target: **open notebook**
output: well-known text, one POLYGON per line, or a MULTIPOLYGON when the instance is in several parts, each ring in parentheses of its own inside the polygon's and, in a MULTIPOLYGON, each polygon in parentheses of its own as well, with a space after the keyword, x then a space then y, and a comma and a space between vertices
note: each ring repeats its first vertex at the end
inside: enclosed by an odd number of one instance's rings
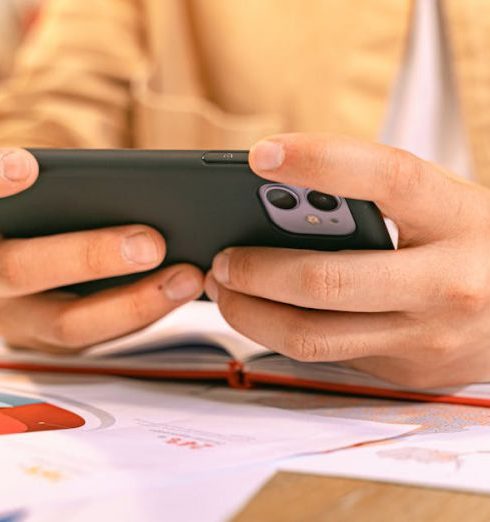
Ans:
POLYGON ((302 363, 272 352, 237 333, 224 321, 215 304, 204 302, 193 302, 173 312, 165 318, 141 331, 117 340, 98 345, 77 356, 49 356, 21 350, 13 350, 5 346, 0 346, 0 368, 30 371, 55 371, 83 373, 113 374, 139 377, 225 380, 233 387, 246 389, 260 383, 381 397, 465 404, 490 407, 490 384, 477 384, 459 388, 426 390, 422 391, 398 387, 342 365, 333 363, 302 363))

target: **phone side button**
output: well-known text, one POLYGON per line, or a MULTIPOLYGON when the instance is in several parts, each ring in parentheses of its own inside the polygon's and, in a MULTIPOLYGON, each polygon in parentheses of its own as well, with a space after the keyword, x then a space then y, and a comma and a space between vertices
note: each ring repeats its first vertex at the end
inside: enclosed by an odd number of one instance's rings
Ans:
POLYGON ((206 152, 202 155, 202 159, 205 163, 209 163, 216 164, 214 163, 234 164, 232 163, 244 164, 248 163, 248 151, 210 151, 206 152))

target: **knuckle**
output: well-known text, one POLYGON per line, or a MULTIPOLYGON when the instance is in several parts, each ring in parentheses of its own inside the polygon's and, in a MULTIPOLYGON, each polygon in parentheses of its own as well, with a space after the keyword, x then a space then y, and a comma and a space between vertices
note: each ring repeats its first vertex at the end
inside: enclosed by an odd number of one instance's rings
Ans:
POLYGON ((429 352, 435 360, 436 363, 446 363, 459 355, 460 349, 464 344, 464 339, 462 339, 460 334, 455 330, 442 329, 429 339, 427 343, 429 352))
POLYGON ((328 300, 334 300, 339 299, 347 294, 353 283, 352 278, 346 266, 342 267, 337 264, 325 262, 318 263, 305 263, 299 272, 301 291, 317 303, 324 303, 328 300))
POLYGON ((95 276, 103 275, 104 271, 106 256, 104 252, 103 239, 95 235, 87 239, 84 249, 84 268, 91 274, 95 276))
POLYGON ((236 254, 232 255, 232 260, 230 263, 230 274, 233 284, 242 289, 248 289, 251 287, 255 270, 254 255, 246 249, 240 251, 239 255, 236 254))
POLYGON ((14 293, 21 290, 27 286, 28 280, 26 275, 27 273, 21 256, 16 253, 15 248, 11 248, 5 250, 2 254, 0 261, 0 276, 2 281, 2 285, 11 292, 14 293))
POLYGON ((480 268, 475 270, 466 270, 465 273, 454 279, 445 289, 445 301, 451 304, 451 306, 463 312, 472 314, 481 312, 487 305, 490 297, 489 284, 488 278, 482 272, 480 268))
POLYGON ((295 360, 302 362, 312 362, 318 359, 318 346, 305 331, 296 331, 285 335, 283 343, 283 348, 285 353, 295 360))
POLYGON ((457 298, 458 308, 462 309, 463 311, 471 314, 480 313, 486 307, 487 303, 488 297, 486 293, 483 289, 475 288, 470 288, 459 292, 457 298))
POLYGON ((309 166, 312 171, 316 173, 321 172, 327 172, 332 166, 332 160, 329 147, 322 146, 318 147, 314 145, 309 155, 309 157, 311 162, 309 166))
POLYGON ((125 305, 127 315, 134 321, 139 324, 146 324, 154 320, 155 320, 154 307, 152 304, 154 301, 154 296, 145 296, 143 292, 136 288, 128 288, 125 305))
POLYGON ((306 177, 316 178, 319 172, 327 172, 332 166, 334 159, 330 151, 330 147, 326 147, 324 141, 324 135, 319 140, 316 138, 304 140, 301 134, 297 135, 298 140, 293 140, 289 144, 287 152, 287 161, 294 165, 301 165, 302 174, 306 177))
POLYGON ((53 321, 50 326, 50 340, 52 344, 72 351, 82 349, 88 346, 84 338, 84 330, 74 316, 73 309, 71 306, 66 306, 61 310, 53 321))
POLYGON ((292 323, 284 334, 282 350, 289 356, 294 359, 301 362, 313 362, 321 360, 328 360, 331 349, 329 345, 329 341, 324 337, 314 333, 301 321, 298 323, 292 323))
POLYGON ((357 339, 344 335, 340 336, 336 335, 330 335, 325 331, 320 330, 312 325, 309 319, 296 319, 288 322, 283 335, 281 352, 295 360, 302 362, 319 362, 338 361, 361 358, 372 354, 372 347, 361 339, 357 339))
POLYGON ((379 163, 379 176, 382 181, 386 197, 390 199, 395 198, 415 196, 424 181, 425 170, 423 162, 415 156, 408 152, 398 149, 393 149, 389 155, 379 163))

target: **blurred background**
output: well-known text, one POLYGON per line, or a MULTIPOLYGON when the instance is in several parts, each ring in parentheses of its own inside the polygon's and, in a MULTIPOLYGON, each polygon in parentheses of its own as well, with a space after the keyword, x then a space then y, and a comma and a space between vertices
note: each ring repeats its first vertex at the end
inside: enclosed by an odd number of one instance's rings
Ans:
POLYGON ((47 0, 0 0, 0 80, 6 77, 10 71, 14 55, 20 44, 33 26, 38 15, 39 8, 41 3, 47 0))

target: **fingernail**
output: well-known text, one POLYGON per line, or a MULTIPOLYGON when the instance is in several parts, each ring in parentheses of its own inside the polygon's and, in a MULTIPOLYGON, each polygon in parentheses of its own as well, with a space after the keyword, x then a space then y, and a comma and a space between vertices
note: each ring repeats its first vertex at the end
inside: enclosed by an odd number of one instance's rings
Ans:
POLYGON ((127 260, 133 263, 148 265, 146 264, 156 263, 159 259, 159 252, 156 244, 152 237, 148 233, 141 232, 128 237, 124 241, 122 247, 122 254, 127 260))
POLYGON ((21 182, 27 180, 31 174, 31 167, 29 161, 25 153, 15 150, 6 152, 0 159, 0 174, 9 181, 14 182, 21 182))
POLYGON ((181 301, 196 295, 199 292, 201 284, 199 280, 194 276, 185 271, 186 272, 179 272, 172 277, 166 284, 164 291, 168 298, 175 301, 181 301))
POLYGON ((218 287, 213 277, 208 277, 206 282, 205 289, 206 294, 210 300, 216 302, 218 299, 218 287))
POLYGON ((226 285, 230 282, 229 272, 230 256, 229 253, 225 251, 218 254, 213 261, 212 270, 213 275, 219 283, 226 285))
POLYGON ((285 157, 285 153, 283 145, 279 143, 265 140, 267 141, 259 141, 253 148, 253 163, 255 167, 261 170, 274 170, 278 168, 283 164, 285 157))

